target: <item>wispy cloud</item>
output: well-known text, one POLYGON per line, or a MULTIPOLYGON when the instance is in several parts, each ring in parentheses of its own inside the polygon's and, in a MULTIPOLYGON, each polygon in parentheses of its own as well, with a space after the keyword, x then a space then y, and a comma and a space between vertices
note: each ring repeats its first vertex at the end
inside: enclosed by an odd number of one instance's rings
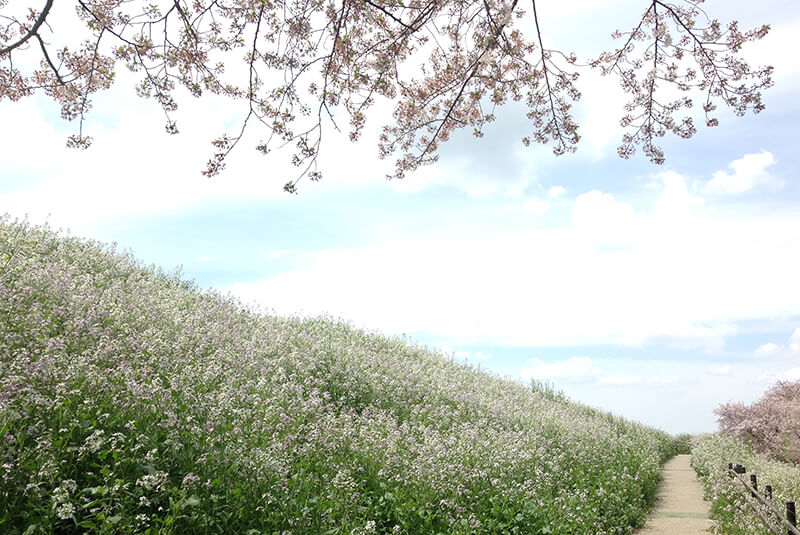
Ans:
POLYGON ((729 167, 730 172, 721 170, 714 173, 713 177, 707 181, 697 181, 692 185, 696 190, 712 196, 721 196, 740 195, 755 189, 762 188, 777 190, 783 188, 785 184, 782 179, 772 174, 768 170, 775 162, 775 157, 769 152, 763 151, 755 154, 748 154, 739 159, 732 162, 729 167))
POLYGON ((784 351, 784 346, 770 342, 768 342, 758 347, 754 352, 754 355, 758 357, 768 357, 777 355, 784 351))
POLYGON ((762 373, 758 378, 759 382, 766 383, 772 383, 778 381, 795 381, 800 380, 800 367, 794 367, 783 371, 777 372, 770 371, 762 373))
POLYGON ((724 365, 720 366, 717 366, 712 368, 711 372, 713 375, 726 376, 730 375, 731 373, 731 366, 729 365, 724 365))
POLYGON ((531 359, 525 367, 520 371, 520 376, 525 379, 552 380, 556 380, 560 383, 589 380, 593 378, 598 372, 596 364, 590 358, 579 356, 575 356, 565 360, 550 362, 545 362, 540 359, 531 359))
POLYGON ((479 351, 475 352, 463 351, 456 351, 454 354, 455 358, 460 359, 467 361, 485 361, 491 359, 493 355, 483 352, 479 351))
POLYGON ((794 353, 800 354, 800 328, 796 328, 793 332, 789 340, 789 349, 794 353))
POLYGON ((604 376, 597 379, 597 382, 601 384, 617 385, 622 386, 638 384, 642 382, 642 378, 637 376, 604 376))
POLYGON ((770 342, 765 343, 760 346, 753 352, 753 356, 764 359, 775 357, 783 357, 800 356, 800 328, 796 328, 790 335, 788 340, 785 344, 770 342))
POLYGON ((669 432, 712 431, 716 426, 713 410, 726 401, 736 400, 750 403, 760 397, 770 384, 778 380, 792 380, 800 378, 800 368, 787 366, 778 362, 769 363, 757 362, 743 358, 731 360, 722 365, 712 360, 678 358, 672 359, 636 358, 570 357, 556 360, 533 359, 520 367, 519 375, 523 379, 535 378, 548 381, 574 399, 644 421, 659 421, 669 432))
POLYGON ((231 286, 231 290, 247 299, 258 299, 282 312, 326 312, 351 319, 358 324, 394 333, 431 333, 444 338, 494 342, 505 345, 614 344, 638 345, 657 342, 683 348, 698 347, 716 351, 723 347, 725 338, 742 331, 745 320, 768 320, 778 317, 800 316, 800 287, 796 283, 796 273, 800 272, 800 216, 795 212, 747 213, 706 206, 701 199, 689 193, 682 176, 674 172, 658 174, 660 184, 655 201, 636 210, 633 205, 597 189, 579 195, 563 209, 571 218, 558 211, 548 227, 531 226, 479 236, 429 234, 411 240, 400 237, 370 247, 331 249, 312 252, 303 266, 265 280, 231 286))
POLYGON ((526 212, 536 216, 543 216, 549 211, 550 207, 550 203, 546 200, 541 199, 537 197, 531 197, 524 200, 523 205, 526 212))

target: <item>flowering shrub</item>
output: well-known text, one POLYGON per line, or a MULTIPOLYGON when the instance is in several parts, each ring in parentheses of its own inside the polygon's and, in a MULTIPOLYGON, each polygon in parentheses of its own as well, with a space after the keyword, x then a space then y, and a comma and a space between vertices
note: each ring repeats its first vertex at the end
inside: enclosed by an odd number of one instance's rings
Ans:
POLYGON ((720 432, 726 435, 738 438, 744 442, 752 444, 756 451, 780 460, 797 462, 800 457, 800 381, 779 381, 758 400, 749 406, 738 402, 724 404, 715 410, 718 417, 720 432))
POLYGON ((488 374, 399 339, 370 334, 329 319, 280 318, 262 314, 213 291, 202 291, 176 274, 145 266, 111 247, 5 219, 0 222, 0 533, 127 533, 358 534, 368 533, 529 534, 628 534, 641 523, 654 497, 660 463, 670 454, 671 437, 662 432, 488 374))
POLYGON ((728 476, 728 463, 740 464, 746 467, 749 472, 757 475, 760 487, 769 484, 773 490, 773 500, 777 508, 782 511, 786 501, 800 501, 800 470, 792 464, 769 459, 756 453, 751 446, 743 443, 735 438, 716 434, 699 437, 692 450, 692 464, 704 485, 708 498, 712 504, 712 516, 715 520, 714 533, 730 535, 770 535, 763 522, 748 507, 745 496, 748 494, 740 481, 728 476))

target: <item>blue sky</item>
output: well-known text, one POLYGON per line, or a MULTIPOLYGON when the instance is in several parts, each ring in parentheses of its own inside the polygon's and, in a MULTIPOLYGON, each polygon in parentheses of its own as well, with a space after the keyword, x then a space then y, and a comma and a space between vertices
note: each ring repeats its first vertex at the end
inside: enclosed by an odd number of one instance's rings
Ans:
MULTIPOLYGON (((524 148, 519 139, 528 133, 522 112, 509 106, 480 140, 457 134, 443 148, 440 162, 393 183, 383 179, 393 163, 377 159, 376 133, 387 118, 376 111, 358 145, 330 135, 320 161, 326 176, 321 183, 301 182, 298 196, 280 190, 294 171, 279 153, 266 159, 252 151, 258 132, 234 154, 225 173, 211 180, 199 175, 211 151, 209 142, 240 118, 242 110, 221 100, 182 100, 178 120, 182 135, 166 137, 157 106, 134 96, 130 74, 120 71, 114 88, 97 98, 86 128, 96 141, 89 151, 77 152, 63 147, 73 125, 61 121, 57 107, 40 96, 0 106, 0 211, 104 241, 115 241, 144 261, 171 268, 181 264, 185 275, 281 314, 328 314, 388 334, 401 334, 503 376, 551 381, 574 399, 674 432, 715 430, 714 407, 728 400, 752 401, 778 379, 800 379, 800 191, 796 131, 800 118, 800 67, 793 53, 800 26, 800 6, 776 0, 707 2, 706 10, 722 19, 737 18, 743 24, 771 23, 771 35, 744 52, 754 63, 775 65, 775 87, 766 93, 766 112, 739 119, 723 113, 718 129, 701 129, 691 141, 666 139, 667 164, 657 168, 640 155, 626 162, 615 155, 620 133, 615 122, 624 101, 613 82, 587 72, 577 113, 583 139, 577 154, 555 159, 547 147, 524 148)), ((585 54, 598 51, 614 28, 635 24, 642 1, 615 0, 602 4, 579 0, 570 3, 542 2, 540 15, 550 42, 585 54)))

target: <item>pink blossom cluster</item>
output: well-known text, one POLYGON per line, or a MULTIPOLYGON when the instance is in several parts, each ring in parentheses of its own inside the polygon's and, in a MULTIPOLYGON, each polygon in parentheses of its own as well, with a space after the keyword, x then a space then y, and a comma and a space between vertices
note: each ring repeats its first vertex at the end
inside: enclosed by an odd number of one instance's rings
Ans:
POLYGON ((749 406, 739 402, 725 403, 714 411, 717 415, 720 432, 728 436, 735 437, 753 446, 757 452, 788 462, 800 463, 800 381, 779 381, 758 400, 749 406))

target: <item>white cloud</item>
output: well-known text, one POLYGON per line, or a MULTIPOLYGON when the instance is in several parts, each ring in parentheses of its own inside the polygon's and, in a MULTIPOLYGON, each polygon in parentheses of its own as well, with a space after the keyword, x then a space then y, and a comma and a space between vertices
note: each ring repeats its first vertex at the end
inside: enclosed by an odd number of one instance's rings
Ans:
POLYGON ((777 344, 772 342, 768 342, 760 346, 754 351, 753 355, 760 358, 779 357, 797 356, 800 352, 800 328, 796 328, 789 337, 788 344, 777 344))
POLYGON ((586 357, 575 356, 563 361, 559 361, 546 363, 539 359, 531 359, 519 375, 524 379, 529 379, 550 380, 557 379, 561 381, 587 379, 592 377, 596 372, 596 368, 592 360, 586 357))
POLYGON ((695 189, 709 195, 715 196, 734 195, 740 195, 754 189, 762 187, 774 190, 784 187, 784 181, 768 172, 767 169, 775 163, 775 157, 769 152, 763 151, 759 153, 748 154, 739 159, 732 162, 729 166, 731 172, 721 171, 715 172, 710 180, 706 182, 695 181, 694 185, 695 189))
POLYGON ((661 182, 660 193, 654 204, 653 216, 661 226, 666 226, 671 233, 676 225, 685 227, 694 223, 696 212, 702 209, 705 204, 703 200, 690 194, 683 177, 674 171, 666 171, 658 174, 656 178, 661 182))
POLYGON ((462 359, 468 361, 484 361, 492 358, 492 355, 487 353, 482 352, 456 351, 453 356, 458 359, 462 359))
POLYGON ((789 381, 795 381, 800 380, 800 367, 796 367, 782 373, 781 376, 782 380, 789 381))
POLYGON ((773 383, 779 381, 795 381, 800 380, 800 367, 796 367, 786 370, 764 372, 758 376, 758 381, 762 383, 773 383))
POLYGON ((764 320, 800 316, 800 286, 795 283, 800 267, 800 218, 795 211, 743 214, 740 207, 729 213, 722 209, 710 210, 687 192, 683 178, 673 173, 660 175, 661 189, 652 210, 635 213, 632 206, 596 189, 577 197, 573 204, 571 225, 526 228, 480 236, 427 233, 423 238, 387 240, 376 246, 325 250, 312 253, 302 267, 264 280, 230 287, 234 293, 285 313, 328 313, 350 319, 357 324, 391 333, 433 333, 445 338, 495 342, 502 345, 615 344, 635 345, 656 342, 718 351, 730 335, 741 331, 737 324, 745 320, 764 320))
POLYGON ((203 256, 201 257, 197 257, 195 260, 196 262, 201 263, 215 261, 217 260, 217 258, 213 256, 203 256))
POLYGON ((789 349, 794 353, 800 353, 800 328, 795 329, 790 337, 789 344, 789 349))
POLYGON ((523 205, 525 212, 529 213, 535 216, 542 216, 546 214, 549 210, 550 206, 548 201, 535 197, 531 197, 524 200, 523 205))
POLYGON ((747 45, 747 57, 752 59, 752 65, 772 65, 774 69, 773 78, 775 82, 775 87, 770 89, 770 92, 787 92, 793 95, 800 77, 800 64, 797 60, 794 51, 794 45, 797 36, 800 31, 800 20, 795 9, 795 14, 786 13, 787 17, 782 17, 779 23, 773 24, 766 38, 747 45))
POLYGON ((754 355, 758 357, 768 357, 777 355, 781 353, 785 348, 781 345, 769 342, 760 346, 755 350, 754 355))
POLYGON ((787 377, 791 374, 779 366, 748 360, 734 360, 723 363, 698 359, 679 359, 574 357, 569 359, 550 361, 539 360, 520 366, 519 377, 524 381, 531 377, 531 369, 539 372, 538 377, 552 383, 554 387, 575 400, 605 409, 648 424, 657 425, 672 433, 713 431, 716 427, 713 409, 726 401, 737 400, 749 403, 760 397, 769 385, 752 379, 766 372, 772 374, 765 381, 773 382, 780 377, 787 377))
POLYGON ((620 125, 620 120, 625 114, 625 105, 629 98, 620 88, 618 79, 613 76, 603 76, 597 71, 587 71, 582 74, 579 86, 584 94, 577 109, 576 117, 580 126, 579 132, 581 137, 578 154, 586 152, 591 159, 596 160, 616 154, 614 148, 621 143, 624 130, 620 125))
POLYGON ((568 359, 549 361, 539 359, 519 366, 519 378, 524 381, 532 377, 547 381, 573 399, 652 425, 657 425, 671 433, 690 432, 709 432, 715 430, 716 423, 712 410, 728 400, 749 403, 761 397, 770 384, 780 379, 787 380, 800 376, 800 368, 787 369, 779 364, 745 359, 734 359, 725 362, 686 358, 665 360, 634 358, 573 357, 568 359), (531 375, 531 370, 536 371, 539 375, 531 375), (753 381, 761 375, 761 381, 753 381))
POLYGON ((507 189, 505 195, 506 197, 523 198, 522 203, 523 212, 538 217, 544 216, 550 212, 552 202, 562 196, 566 191, 563 186, 551 186, 548 190, 545 198, 534 196, 523 197, 528 187, 527 182, 521 181, 514 187, 507 189))
POLYGON ((634 219, 634 208, 629 204, 618 201, 610 194, 595 190, 577 196, 572 209, 572 229, 592 244, 601 246, 605 245, 610 246, 628 245, 631 241, 635 230, 634 219))
POLYGON ((723 365, 721 366, 717 366, 711 369, 711 374, 721 376, 726 376, 731 375, 731 365, 723 365))
MULTIPOLYGON (((0 129, 0 178, 5 184, 0 193, 0 208, 13 207, 14 215, 29 214, 33 222, 42 222, 47 218, 55 226, 67 227, 80 234, 91 234, 110 220, 163 213, 174 214, 213 205, 290 197, 281 189, 286 182, 297 177, 298 169, 290 164, 288 152, 276 151, 265 158, 252 148, 262 133, 252 128, 228 159, 226 168, 218 177, 208 178, 200 174, 214 150, 211 140, 226 131, 230 133, 244 116, 237 103, 210 94, 201 99, 181 98, 176 117, 181 134, 170 136, 163 131, 164 118, 157 103, 136 97, 132 88, 136 78, 122 67, 117 74, 117 81, 109 91, 98 94, 84 129, 95 140, 88 150, 67 149, 64 142, 75 126, 58 118, 58 107, 40 97, 24 99, 15 103, 0 102, 0 118, 16 127, 0 129), (17 181, 16 187, 5 185, 17 181)), ((326 175, 319 184, 306 183, 306 195, 324 195, 331 187, 339 190, 371 184, 387 188, 384 176, 391 164, 374 158, 363 158, 364 145, 375 146, 377 131, 369 130, 359 144, 349 142, 346 135, 328 131, 319 162, 326 175)))
POLYGON ((528 187, 528 183, 525 181, 519 180, 511 184, 507 185, 503 194, 505 197, 514 198, 523 198, 528 187))
MULTIPOLYGON (((607 10, 599 9, 597 3, 592 0, 575 0, 570 2, 546 2, 537 7, 540 17, 558 21, 558 25, 554 24, 553 32, 559 29, 564 33, 572 36, 563 25, 569 26, 570 22, 574 22, 577 17, 592 17, 603 16, 607 10)), ((613 0, 609 2, 609 9, 627 9, 638 5, 630 0, 613 0)), ((613 29, 602 28, 600 31, 605 34, 609 34, 613 29)))
POLYGON ((600 378, 596 381, 601 384, 616 385, 623 386, 637 384, 642 382, 642 378, 635 376, 605 376, 600 378))
MULTIPOLYGON (((153 103, 122 96, 122 88, 111 89, 126 104, 117 108, 119 112, 114 129, 105 128, 97 117, 84 126, 95 139, 91 148, 81 151, 68 149, 64 146, 67 133, 52 126, 34 100, 0 104, 0 114, 17 128, 0 130, 0 142, 5 148, 0 154, 0 168, 4 179, 18 179, 23 182, 15 189, 5 189, 0 195, 3 206, 13 206, 17 214, 29 213, 33 221, 42 221, 50 213, 50 222, 84 232, 113 218, 158 213, 175 213, 203 203, 220 203, 234 200, 275 197, 280 194, 281 185, 242 169, 245 159, 252 170, 264 165, 246 151, 238 151, 223 179, 205 179, 200 173, 212 151, 209 142, 213 136, 222 132, 226 109, 188 101, 180 117, 181 134, 169 137, 162 129, 163 119, 153 103)), ((104 95, 102 99, 111 99, 114 95, 104 95)))
POLYGON ((458 360, 462 360, 466 362, 476 362, 487 361, 492 358, 492 354, 480 351, 475 351, 455 350, 451 347, 447 345, 443 345, 436 349, 439 354, 445 358, 453 358, 458 360))

